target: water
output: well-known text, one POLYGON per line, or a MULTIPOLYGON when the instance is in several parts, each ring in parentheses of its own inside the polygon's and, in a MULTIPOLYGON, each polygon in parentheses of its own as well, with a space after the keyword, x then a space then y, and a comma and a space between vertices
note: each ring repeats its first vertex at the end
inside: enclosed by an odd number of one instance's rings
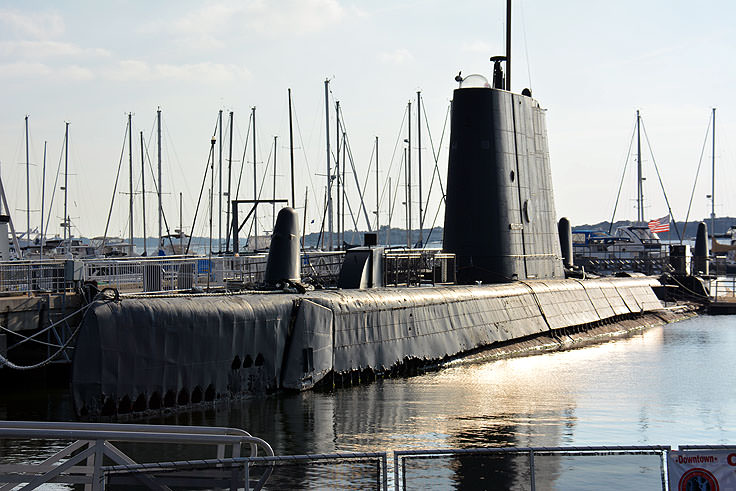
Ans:
POLYGON ((240 427, 270 442, 278 453, 321 453, 341 451, 377 451, 423 448, 465 448, 479 446, 542 446, 723 444, 736 442, 736 384, 731 366, 736 352, 736 327, 731 316, 704 316, 648 330, 633 337, 584 348, 529 357, 460 365, 419 377, 388 380, 327 393, 312 392, 245 401, 225 409, 156 419, 150 422, 210 424, 240 427))
MULTIPOLYGON (((459 448, 507 445, 528 446, 670 444, 720 444, 736 442, 736 381, 730 368, 736 352, 736 326, 732 316, 703 316, 651 329, 634 336, 584 348, 513 359, 463 364, 417 377, 383 380, 366 385, 326 392, 307 392, 240 401, 227 406, 150 419, 146 422, 216 425, 240 427, 270 442, 277 452, 290 454, 342 451, 377 451, 416 448, 459 448)), ((0 419, 68 420, 73 418, 71 402, 66 391, 40 388, 0 399, 0 419)))
MULTIPOLYGON (((441 371, 411 378, 386 380, 327 393, 309 392, 242 401, 227 406, 149 419, 148 423, 213 425, 239 427, 271 443, 277 454, 387 451, 411 449, 504 446, 666 445, 699 444, 733 444, 736 440, 736 383, 731 366, 736 352, 736 327, 732 316, 704 316, 648 330, 635 336, 589 347, 522 358, 460 364, 441 371)), ((0 399, 0 416, 9 419, 72 419, 68 396, 64 391, 48 393, 41 390, 18 397, 0 399)))

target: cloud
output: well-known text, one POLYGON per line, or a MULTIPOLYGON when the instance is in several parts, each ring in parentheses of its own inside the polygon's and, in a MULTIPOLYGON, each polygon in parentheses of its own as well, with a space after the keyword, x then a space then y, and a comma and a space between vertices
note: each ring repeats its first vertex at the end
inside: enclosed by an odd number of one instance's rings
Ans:
POLYGON ((277 2, 266 0, 248 0, 243 2, 222 2, 208 5, 187 13, 177 19, 163 23, 157 22, 147 24, 142 30, 147 33, 164 30, 178 37, 187 46, 201 50, 223 48, 233 36, 243 32, 254 33, 271 38, 316 33, 345 19, 346 11, 337 0, 282 0, 277 2))
POLYGON ((74 44, 62 42, 46 40, 40 41, 0 41, 0 56, 32 59, 66 57, 110 57, 110 52, 104 49, 98 48, 82 48, 74 44))
POLYGON ((345 15, 345 11, 337 0, 289 0, 281 2, 272 2, 265 0, 255 0, 248 6, 248 14, 253 16, 249 24, 251 28, 265 34, 279 35, 291 33, 301 35, 320 31, 329 26, 338 23, 345 15))
POLYGON ((66 80, 77 81, 86 81, 94 79, 95 75, 93 71, 88 68, 77 65, 69 65, 60 68, 56 70, 57 75, 61 78, 66 80))
POLYGON ((390 64, 399 65, 404 64, 413 60, 413 56, 407 49, 401 48, 402 49, 397 49, 391 52, 380 53, 378 57, 381 62, 390 64))
POLYGON ((35 39, 50 39, 56 37, 64 33, 65 29, 64 21, 60 15, 56 13, 43 13, 23 14, 17 11, 5 10, 0 10, 0 23, 6 26, 11 31, 22 36, 28 36, 35 39))
POLYGON ((136 60, 125 60, 104 71, 104 76, 112 80, 130 82, 141 82, 171 80, 180 81, 196 81, 204 84, 247 80, 251 78, 251 73, 243 67, 233 64, 200 63, 179 65, 167 64, 158 64, 152 65, 144 61, 136 60))
POLYGON ((20 62, 12 63, 0 64, 0 78, 5 79, 19 79, 37 77, 46 77, 51 75, 52 71, 51 67, 42 63, 20 62))
POLYGON ((57 81, 86 81, 95 78, 94 72, 87 68, 76 65, 52 66, 47 64, 36 62, 16 62, 14 63, 0 64, 0 79, 9 80, 32 80, 42 78, 49 79, 53 79, 57 81))

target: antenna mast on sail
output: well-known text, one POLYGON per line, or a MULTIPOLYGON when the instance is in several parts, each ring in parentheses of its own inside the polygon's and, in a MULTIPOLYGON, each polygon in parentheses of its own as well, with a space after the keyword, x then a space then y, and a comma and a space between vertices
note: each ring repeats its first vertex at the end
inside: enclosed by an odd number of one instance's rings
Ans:
POLYGON ((507 91, 511 91, 511 9, 511 0, 507 0, 506 17, 506 82, 505 86, 507 91))

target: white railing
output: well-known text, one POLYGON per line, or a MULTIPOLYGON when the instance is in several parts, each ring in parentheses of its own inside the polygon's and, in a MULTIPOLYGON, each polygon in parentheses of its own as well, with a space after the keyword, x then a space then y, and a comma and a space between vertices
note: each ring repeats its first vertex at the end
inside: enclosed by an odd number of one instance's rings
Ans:
POLYGON ((711 281, 711 296, 715 302, 736 302, 736 276, 728 276, 726 277, 718 277, 711 281))
POLYGON ((38 261, 6 261, 0 262, 0 292, 63 291, 70 286, 65 280, 65 260, 40 260, 38 261))
MULTIPOLYGON (((106 463, 134 467, 141 464, 119 448, 119 444, 137 444, 149 450, 156 445, 160 445, 163 453, 172 447, 193 446, 201 452, 212 453, 213 446, 215 459, 240 459, 244 448, 248 457, 273 456, 273 450, 267 442, 239 429, 215 427, 80 423, 62 422, 1 422, 0 427, 0 440, 22 440, 30 444, 42 447, 53 441, 72 442, 38 463, 32 463, 25 457, 15 462, 5 456, 0 463, 0 489, 12 489, 21 484, 27 484, 23 489, 33 489, 48 483, 84 484, 86 489, 97 490, 106 489, 110 475, 106 463)), ((251 488, 260 490, 272 471, 266 468, 258 481, 243 481, 242 466, 238 472, 229 471, 225 477, 228 489, 251 488)), ((137 484, 153 489, 169 489, 149 473, 137 472, 130 474, 137 484)), ((191 478, 190 486, 198 487, 196 479, 191 478)))
MULTIPOLYGON (((178 256, 128 257, 101 259, 14 261, 0 262, 0 292, 60 292, 72 289, 75 283, 92 282, 99 288, 114 288, 123 293, 175 291, 216 288, 241 289, 261 284, 264 280, 268 254, 238 256, 178 256)), ((387 286, 455 283, 455 255, 442 253, 438 250, 387 250, 384 255, 385 276, 383 281, 387 286)), ((344 251, 304 252, 301 256, 301 271, 303 281, 324 286, 336 286, 345 255, 344 251)))
MULTIPOLYGON (((300 455, 275 455, 268 443, 239 429, 214 427, 48 422, 0 422, 0 444, 7 448, 6 440, 23 445, 22 456, 5 455, 0 458, 0 491, 26 484, 23 489, 31 489, 48 483, 81 484, 90 490, 127 489, 133 486, 151 489, 261 489, 266 485, 271 489, 331 489, 340 490, 369 489, 402 491, 409 489, 451 489, 469 487, 535 489, 539 488, 614 489, 622 486, 634 489, 674 489, 678 484, 669 481, 671 446, 488 447, 482 448, 404 450, 394 451, 391 460, 388 452, 354 452, 300 455), (74 442, 48 457, 49 449, 58 449, 61 442, 74 442), (167 460, 160 458, 181 455, 185 447, 187 459, 167 460), (146 461, 135 461, 136 452, 146 456, 146 461), (199 457, 213 450, 217 453, 211 457, 199 457), (162 448, 160 452, 153 451, 157 444, 162 448), (38 455, 28 457, 34 448, 38 455)), ((729 445, 679 446, 678 452, 735 452, 736 447, 729 445)))

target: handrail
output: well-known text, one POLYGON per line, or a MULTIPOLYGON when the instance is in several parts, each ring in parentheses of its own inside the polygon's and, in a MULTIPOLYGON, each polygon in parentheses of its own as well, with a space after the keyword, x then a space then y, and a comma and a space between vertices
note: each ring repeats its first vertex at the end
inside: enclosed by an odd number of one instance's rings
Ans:
MULTIPOLYGON (((54 422, 0 421, 0 439, 65 440, 75 441, 42 462, 34 464, 0 464, 0 483, 28 483, 26 487, 31 488, 50 482, 76 482, 91 485, 93 490, 103 489, 105 476, 103 462, 105 458, 112 460, 116 465, 135 466, 139 464, 110 442, 191 444, 217 446, 217 459, 225 459, 226 447, 231 447, 232 458, 241 457, 241 445, 250 446, 250 457, 258 457, 260 448, 264 456, 274 456, 273 449, 265 440, 252 436, 243 429, 220 427, 122 424, 109 423, 54 422)), ((155 479, 150 476, 134 476, 146 483, 165 490, 165 486, 155 485, 155 479)), ((268 468, 257 484, 261 487, 271 474, 268 468)))

